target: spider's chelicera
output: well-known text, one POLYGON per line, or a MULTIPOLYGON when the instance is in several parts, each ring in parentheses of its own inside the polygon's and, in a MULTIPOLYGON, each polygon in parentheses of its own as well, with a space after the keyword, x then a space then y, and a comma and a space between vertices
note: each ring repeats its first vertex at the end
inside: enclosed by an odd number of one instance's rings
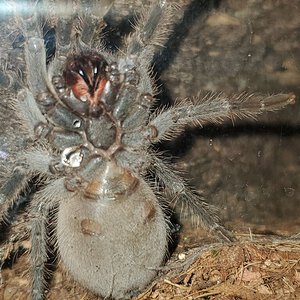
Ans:
MULTIPOLYGON (((75 55, 69 58, 64 74, 65 84, 71 88, 68 94, 63 97, 66 103, 70 108, 83 115, 89 115, 95 117, 99 117, 102 112, 101 102, 103 103, 104 98, 101 98, 105 88, 111 90, 110 80, 109 82, 106 77, 108 64, 103 57, 96 53, 84 53, 86 54, 75 55), (70 97, 71 90, 76 100, 77 99, 81 101, 68 101, 73 97, 70 97)), ((55 84, 60 84, 58 80, 55 84)))
POLYGON ((113 54, 105 51, 97 41, 99 18, 93 12, 102 9, 98 3, 81 11, 78 0, 78 11, 71 16, 58 18, 55 14, 52 19, 56 32, 56 50, 53 60, 47 65, 46 54, 39 11, 34 11, 31 16, 16 16, 25 37, 24 53, 26 65, 26 81, 16 97, 11 109, 15 111, 20 122, 19 129, 28 137, 25 149, 16 155, 17 159, 7 179, 2 185, 0 191, 1 218, 16 203, 30 180, 37 176, 41 178, 41 186, 30 200, 32 288, 32 299, 39 300, 44 297, 48 239, 48 221, 50 212, 55 214, 54 244, 65 267, 81 284, 97 294, 118 299, 129 298, 149 284, 163 263, 166 256, 169 237, 169 227, 165 212, 166 207, 183 207, 190 211, 198 223, 222 240, 231 241, 234 235, 219 223, 216 211, 188 186, 178 173, 153 150, 152 144, 175 137, 182 133, 187 125, 200 125, 210 122, 221 122, 224 118, 245 117, 254 117, 265 111, 280 109, 294 101, 294 96, 282 94, 266 97, 255 94, 243 94, 230 97, 219 94, 177 101, 173 107, 153 110, 157 90, 151 76, 151 63, 157 48, 167 40, 169 23, 176 8, 164 1, 155 1, 149 11, 145 11, 135 26, 135 32, 126 39, 123 50, 113 54), (151 182, 149 172, 154 173, 158 180, 151 182), (164 190, 158 189, 157 181, 164 190))

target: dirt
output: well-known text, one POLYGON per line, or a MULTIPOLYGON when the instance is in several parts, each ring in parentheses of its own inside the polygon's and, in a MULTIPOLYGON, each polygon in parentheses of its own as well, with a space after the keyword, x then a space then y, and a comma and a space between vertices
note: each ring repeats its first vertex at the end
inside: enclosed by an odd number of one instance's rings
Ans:
MULTIPOLYGON (((181 240, 176 251, 158 276, 144 292, 132 299, 141 300, 155 299, 159 300, 184 299, 192 300, 197 299, 231 300, 236 299, 254 300, 259 299, 300 299, 300 243, 295 240, 281 240, 276 237, 253 235, 239 235, 239 242, 228 245, 214 243, 203 246, 196 246, 186 242, 187 235, 183 231, 181 240)), ((0 294, 0 299, 7 300, 18 300, 29 299, 29 290, 30 283, 28 275, 28 263, 26 254, 19 258, 12 268, 4 268, 1 273, 2 287, 0 294)), ((68 275, 60 264, 54 274, 50 288, 46 298, 50 300, 61 299, 96 300, 101 299, 78 285, 68 275)))
MULTIPOLYGON (((187 220, 183 222, 177 249, 158 277, 145 292, 134 299, 300 299, 300 240, 281 239, 300 232, 300 163, 299 159, 300 147, 300 100, 296 104, 282 111, 265 115, 256 122, 236 121, 234 125, 228 122, 223 126, 211 126, 201 129, 193 129, 176 141, 161 146, 172 155, 180 158, 173 162, 179 168, 185 170, 191 183, 200 192, 206 193, 207 200, 220 208, 220 216, 227 226, 237 235, 239 242, 228 245, 217 244, 199 228, 192 228, 187 220)), ((240 1, 236 0, 207 1, 208 5, 202 5, 205 1, 195 0, 185 13, 174 16, 180 23, 166 48, 162 49, 156 69, 162 80, 162 101, 171 102, 177 98, 197 95, 200 90, 209 91, 240 92, 244 90, 251 92, 257 91, 269 94, 280 92, 293 92, 300 97, 300 0, 283 1, 259 0, 240 1)), ((27 251, 18 258, 6 257, 15 264, 7 263, 1 273, 0 300, 29 299, 29 285, 27 251)), ((48 295, 48 299, 99 299, 72 281, 60 265, 55 272, 48 295)), ((117 0, 110 19, 111 26, 120 24, 141 1, 129 1, 132 5, 117 0)), ((12 243, 3 247, 8 256, 13 246, 16 251, 18 247, 12 243)), ((9 148, 10 139, 2 133, 1 142, 9 148)), ((26 250, 31 245, 26 239, 21 244, 26 250)), ((116 34, 124 29, 117 27, 116 34)))
POLYGON ((167 274, 158 282, 154 283, 150 289, 138 297, 139 300, 154 299, 245 299, 299 299, 300 294, 299 283, 299 275, 296 270, 299 268, 299 245, 295 246, 291 244, 259 244, 248 242, 243 242, 237 245, 219 246, 215 246, 208 250, 201 251, 197 249, 193 249, 193 253, 201 254, 197 260, 186 269, 176 274, 174 271, 167 274))

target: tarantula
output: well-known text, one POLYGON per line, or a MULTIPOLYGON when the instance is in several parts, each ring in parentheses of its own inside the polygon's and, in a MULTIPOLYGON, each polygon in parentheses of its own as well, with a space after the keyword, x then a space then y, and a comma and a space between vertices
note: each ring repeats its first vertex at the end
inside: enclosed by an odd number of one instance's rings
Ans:
POLYGON ((155 110, 157 89, 153 80, 151 65, 156 49, 166 42, 174 13, 179 8, 163 0, 155 1, 149 10, 144 12, 134 26, 135 32, 126 38, 123 49, 117 53, 110 53, 104 50, 98 38, 100 22, 98 12, 102 10, 101 1, 92 4, 78 0, 63 7, 71 14, 58 16, 54 9, 61 2, 49 0, 41 4, 33 2, 32 11, 15 17, 25 37, 24 52, 26 68, 26 80, 11 106, 19 121, 19 128, 27 138, 24 150, 16 155, 17 159, 0 189, 1 218, 5 219, 6 212, 16 203, 33 177, 40 179, 39 187, 30 200, 32 287, 32 300, 44 299, 47 252, 50 219, 56 225, 52 236, 54 246, 67 270, 84 286, 99 295, 119 299, 129 298, 149 284, 163 263, 166 256, 170 232, 166 211, 169 207, 185 207, 195 216, 198 223, 224 241, 234 240, 233 234, 219 223, 216 210, 204 201, 202 197, 190 189, 183 178, 153 149, 152 145, 175 137, 182 133, 187 125, 196 126, 229 118, 255 117, 263 112, 280 109, 294 101, 294 95, 281 94, 267 97, 255 94, 241 94, 229 98, 222 94, 211 95, 177 101, 173 107, 155 110), (42 11, 49 12, 48 22, 55 27, 56 41, 55 54, 51 61, 47 62, 43 32, 42 11), (149 180, 149 172, 155 174, 157 180, 149 180))

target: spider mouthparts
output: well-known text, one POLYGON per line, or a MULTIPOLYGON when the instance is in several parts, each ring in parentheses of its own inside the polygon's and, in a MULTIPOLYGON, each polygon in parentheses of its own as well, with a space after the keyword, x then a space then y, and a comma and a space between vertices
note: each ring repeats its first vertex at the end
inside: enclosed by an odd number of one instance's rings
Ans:
POLYGON ((96 117, 102 112, 100 101, 102 95, 109 82, 107 79, 107 73, 106 71, 107 63, 102 56, 96 53, 82 53, 82 54, 70 56, 67 62, 64 73, 64 77, 66 84, 71 90, 76 99, 80 100, 81 102, 86 103, 89 107, 89 112, 91 116, 96 117))

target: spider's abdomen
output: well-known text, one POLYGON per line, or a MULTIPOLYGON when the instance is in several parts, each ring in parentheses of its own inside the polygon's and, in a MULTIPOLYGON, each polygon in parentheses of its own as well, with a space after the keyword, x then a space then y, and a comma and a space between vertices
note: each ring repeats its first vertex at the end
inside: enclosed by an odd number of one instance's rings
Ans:
POLYGON ((116 299, 124 299, 129 298, 135 293, 145 287, 155 276, 164 259, 167 246, 167 228, 163 213, 154 194, 149 186, 140 178, 136 178, 130 171, 117 166, 114 162, 106 162, 102 173, 92 180, 87 188, 90 192, 99 197, 87 197, 80 193, 76 193, 71 197, 60 203, 58 215, 57 235, 58 247, 62 260, 67 268, 72 274, 76 280, 96 293, 105 297, 111 296, 116 299))

